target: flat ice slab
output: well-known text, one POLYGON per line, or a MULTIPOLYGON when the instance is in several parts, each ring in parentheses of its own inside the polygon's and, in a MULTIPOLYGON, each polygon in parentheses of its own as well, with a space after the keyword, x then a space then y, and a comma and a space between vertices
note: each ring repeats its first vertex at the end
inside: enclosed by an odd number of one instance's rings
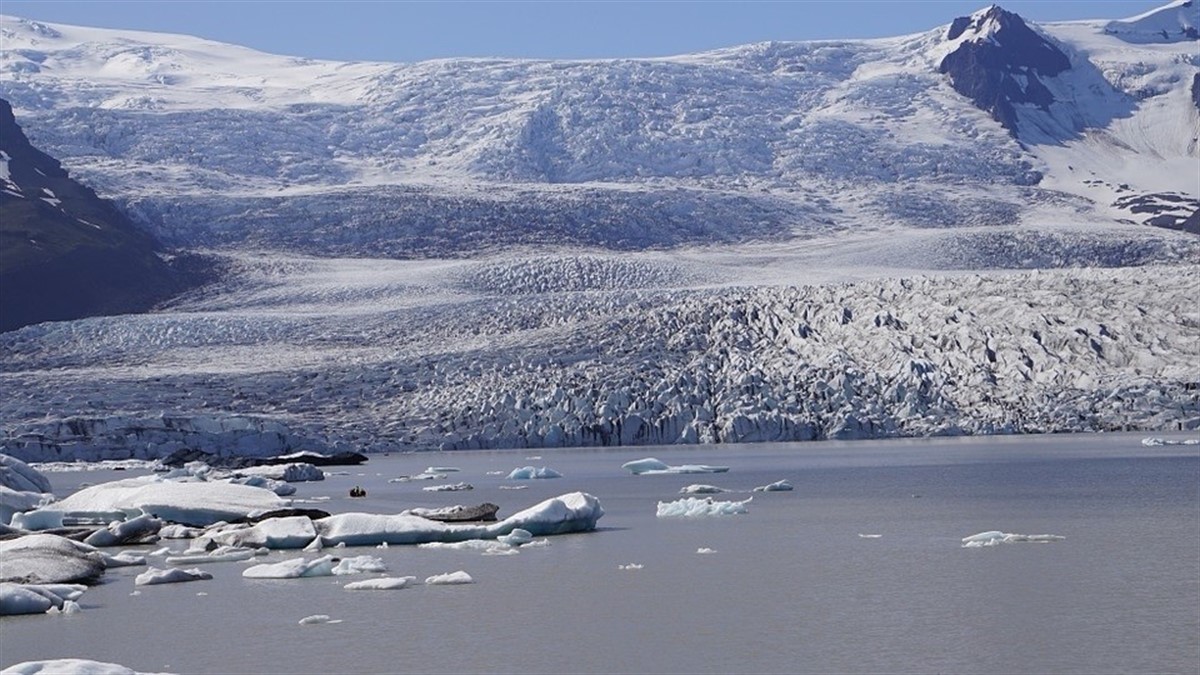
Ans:
POLYGON ((135 585, 154 585, 187 582, 212 579, 213 575, 197 568, 187 569, 174 568, 162 569, 151 567, 145 572, 135 577, 135 585))
POLYGON ((989 531, 962 538, 962 547, 971 548, 993 546, 1001 544, 1026 542, 1041 543, 1048 543, 1065 540, 1065 536, 1047 534, 1033 535, 1028 535, 1012 533, 1006 533, 999 531, 989 531))
POLYGON ((507 479, 512 480, 549 479, 562 477, 562 474, 556 470, 545 467, 536 468, 532 466, 526 466, 515 469, 507 475, 507 479))
POLYGON ((430 576, 425 579, 425 584, 430 585, 457 585, 474 583, 473 579, 467 572, 459 570, 455 572, 430 576))
POLYGON ((644 459, 627 462, 621 467, 634 475, 662 475, 722 473, 729 471, 729 467, 692 464, 674 466, 668 465, 655 458, 644 458, 644 459))
POLYGON ((417 578, 410 576, 403 577, 385 577, 352 582, 345 585, 343 590, 398 590, 406 587, 417 578))
POLYGON ((268 489, 221 482, 185 482, 149 477, 127 479, 105 483, 86 488, 50 506, 58 512, 109 514, 121 511, 133 517, 146 512, 166 521, 193 526, 206 526, 224 520, 228 521, 245 517, 254 512, 280 509, 291 505, 268 489))
POLYGON ((171 675, 168 673, 147 673, 134 670, 119 664, 82 659, 61 659, 23 662, 13 665, 0 671, 0 675, 171 675))
POLYGON ((746 506, 752 498, 741 501, 716 501, 711 498, 702 499, 689 497, 671 502, 658 502, 656 516, 660 518, 677 517, 697 517, 720 516, 743 514, 749 512, 746 506))

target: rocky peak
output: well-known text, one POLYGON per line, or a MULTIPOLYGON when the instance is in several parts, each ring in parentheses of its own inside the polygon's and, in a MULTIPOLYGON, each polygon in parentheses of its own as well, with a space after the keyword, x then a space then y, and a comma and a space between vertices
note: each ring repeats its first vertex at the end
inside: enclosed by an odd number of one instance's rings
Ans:
POLYGON ((1041 79, 1053 77, 1071 68, 1068 56, 1045 37, 1028 26, 1021 17, 996 5, 992 5, 969 16, 956 18, 949 28, 945 39, 958 44, 940 63, 938 72, 948 75, 954 89, 988 112, 1015 136, 1018 132, 1015 104, 1032 104, 1046 110, 1055 99, 1041 79))

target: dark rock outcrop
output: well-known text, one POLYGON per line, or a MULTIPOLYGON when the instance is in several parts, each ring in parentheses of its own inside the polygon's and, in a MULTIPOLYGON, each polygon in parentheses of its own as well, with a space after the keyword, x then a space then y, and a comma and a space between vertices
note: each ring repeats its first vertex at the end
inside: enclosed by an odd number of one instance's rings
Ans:
POLYGON ((1019 127, 1014 104, 1033 104, 1045 110, 1054 102, 1053 96, 1040 79, 1058 75, 1072 67, 1069 58, 1057 47, 1027 25, 1020 16, 994 5, 971 16, 954 19, 947 34, 947 40, 957 40, 966 36, 957 49, 943 58, 938 72, 948 75, 955 90, 973 101, 976 106, 988 112, 1015 136, 1019 127))
POLYGON ((67 320, 90 316, 144 311, 196 283, 192 274, 178 272, 160 252, 157 242, 134 226, 116 207, 70 177, 58 161, 33 147, 17 124, 10 104, 0 98, 0 258, 0 332, 44 321, 67 320))

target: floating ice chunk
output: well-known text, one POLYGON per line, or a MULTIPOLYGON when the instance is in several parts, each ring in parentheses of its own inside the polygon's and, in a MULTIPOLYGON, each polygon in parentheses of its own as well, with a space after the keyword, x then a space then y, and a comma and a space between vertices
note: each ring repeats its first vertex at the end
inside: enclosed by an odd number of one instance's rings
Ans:
POLYGON ((498 489, 505 490, 523 490, 528 489, 528 485, 501 485, 498 489))
POLYGON ((619 564, 618 567, 619 570, 640 570, 644 568, 644 564, 632 563, 626 564, 619 564))
POLYGON ((81 606, 76 601, 66 600, 61 608, 51 608, 46 612, 49 614, 72 615, 80 613, 82 610, 81 606))
POLYGON ((381 573, 387 570, 385 563, 379 558, 366 555, 351 557, 341 559, 332 570, 332 574, 337 576, 367 573, 381 573))
POLYGON ((305 463, 293 463, 281 465, 265 465, 238 469, 236 473, 245 476, 259 476, 277 481, 283 481, 288 483, 321 481, 325 480, 325 472, 313 464, 305 463))
POLYGON ((697 549, 696 553, 702 555, 715 554, 717 551, 711 548, 706 547, 702 547, 697 549))
POLYGON ((536 468, 532 466, 525 466, 514 470, 508 474, 507 479, 512 480, 547 479, 563 477, 561 473, 547 467, 536 468))
POLYGON ((728 491, 717 486, 702 484, 691 484, 680 489, 680 494, 714 494, 726 492, 728 491))
POLYGON ((223 482, 181 482, 143 477, 110 482, 84 489, 53 505, 56 510, 72 513, 108 513, 119 511, 134 516, 147 513, 170 522, 193 526, 206 526, 224 520, 240 519, 256 511, 268 511, 287 507, 287 503, 269 490, 223 482))
POLYGON ((691 464, 676 466, 668 465, 655 458, 645 458, 624 463, 621 467, 634 475, 663 475, 686 474, 722 473, 729 471, 729 467, 691 464))
POLYGON ((520 546, 528 543, 533 540, 533 535, 528 531, 520 528, 516 528, 509 534, 497 537, 497 541, 508 546, 520 546))
POLYGON ((344 590, 398 590, 406 587, 417 578, 413 576, 407 576, 403 577, 384 577, 352 582, 343 586, 344 590))
POLYGON ((491 539, 510 533, 517 528, 527 530, 534 536, 541 536, 593 530, 604 511, 596 497, 585 493, 576 492, 549 499, 510 516, 501 521, 486 524, 476 523, 444 523, 405 513, 390 515, 359 513, 346 513, 334 515, 314 521, 319 534, 327 544, 345 544, 359 546, 375 545, 384 542, 395 544, 418 544, 432 542, 454 542, 472 539, 491 539))
POLYGON ((106 569, 103 555, 91 546, 52 534, 32 534, 0 542, 0 581, 37 584, 79 582, 87 583, 97 581, 106 569))
POLYGON ((98 547, 105 547, 120 546, 141 543, 151 543, 157 541, 158 533, 165 523, 147 513, 134 518, 120 522, 111 523, 107 528, 95 531, 83 541, 87 544, 98 547))
POLYGON ((289 516, 278 518, 267 518, 248 528, 234 529, 217 532, 209 535, 212 540, 222 545, 246 547, 266 547, 272 549, 300 549, 307 546, 316 539, 317 535, 313 521, 306 516, 289 516))
POLYGON ((753 491, 758 492, 792 491, 794 488, 790 482, 786 480, 781 480, 770 484, 753 488, 753 491))
POLYGON ((1200 438, 1176 439, 1167 439, 1156 437, 1150 437, 1142 439, 1142 445, 1150 447, 1156 447, 1168 445, 1200 445, 1200 438))
POLYGON ((201 528, 198 528, 175 524, 176 525, 167 525, 160 529, 159 536, 164 539, 193 539, 201 535, 205 531, 201 528))
POLYGON ((186 552, 180 555, 170 556, 165 559, 166 563, 175 565, 217 563, 222 562, 236 562, 249 560, 255 557, 256 553, 255 549, 226 546, 222 546, 212 551, 197 553, 186 552))
POLYGON ((188 582, 202 580, 211 580, 213 575, 197 568, 187 569, 172 568, 168 569, 162 569, 150 567, 147 571, 135 577, 135 585, 152 585, 188 582))
POLYGON ((463 482, 423 487, 423 491, 436 492, 459 491, 471 490, 475 487, 468 483, 463 482))
POLYGON ((145 555, 152 557, 159 557, 168 555, 171 551, 170 547, 165 546, 151 552, 145 555))
POLYGON ((12 615, 44 613, 54 609, 63 607, 65 603, 79 598, 88 587, 77 584, 24 584, 0 583, 0 615, 12 615))
POLYGON ((0 454, 0 486, 4 486, 18 492, 51 493, 51 486, 49 480, 38 470, 16 458, 5 454, 0 454))
POLYGON ((867 534, 859 533, 858 536, 859 538, 868 539, 875 539, 882 538, 883 535, 879 534, 867 534))
POLYGON ((462 469, 455 467, 444 467, 432 466, 425 469, 425 473, 431 474, 459 472, 462 469))
POLYGON ((23 530, 34 531, 46 530, 63 527, 63 520, 64 514, 61 510, 49 508, 38 508, 28 511, 12 513, 9 522, 12 527, 23 530))
POLYGON ((752 499, 751 497, 743 501, 715 501, 711 498, 698 499, 690 497, 671 502, 658 502, 656 515, 660 518, 673 517, 691 517, 720 516, 742 514, 749 512, 746 506, 752 499))
POLYGON ((303 551, 310 552, 314 552, 322 550, 324 547, 324 542, 320 536, 316 536, 309 544, 303 547, 303 551))
POLYGON ((166 673, 142 673, 119 664, 74 658, 24 662, 13 665, 0 671, 0 675, 171 675, 166 673))
POLYGON ((495 471, 487 471, 484 475, 493 476, 502 476, 507 474, 501 470, 497 470, 495 471))
POLYGON ((966 537, 962 539, 962 547, 969 548, 992 546, 1007 543, 1031 542, 1036 543, 1047 543, 1065 540, 1065 536, 1045 534, 1037 535, 1028 535, 1002 532, 998 531, 989 531, 966 537))
POLYGON ((108 568, 131 566, 138 566, 147 564, 145 556, 136 554, 132 552, 125 551, 115 555, 110 555, 102 553, 105 563, 108 568))
POLYGON ((339 619, 333 619, 328 615, 310 615, 299 620, 299 625, 331 624, 341 623, 343 621, 339 619))
POLYGON ((467 572, 459 570, 455 572, 430 576, 425 579, 425 584, 430 585, 452 585, 469 584, 474 583, 473 579, 467 572))
POLYGON ((241 575, 245 578, 278 579, 332 576, 334 567, 338 563, 332 555, 326 555, 311 561, 301 558, 287 560, 275 563, 255 565, 244 570, 241 575))
POLYGON ((506 544, 501 543, 496 540, 474 539, 455 542, 430 542, 419 544, 417 548, 426 549, 455 550, 461 550, 480 551, 486 553, 491 550, 502 549, 511 549, 512 547, 506 544))

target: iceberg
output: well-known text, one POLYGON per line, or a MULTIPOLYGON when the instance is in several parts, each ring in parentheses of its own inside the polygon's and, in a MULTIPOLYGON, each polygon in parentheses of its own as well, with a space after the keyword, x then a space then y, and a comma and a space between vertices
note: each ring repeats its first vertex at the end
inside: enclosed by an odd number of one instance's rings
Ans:
POLYGON ((258 554, 254 549, 226 546, 222 546, 210 551, 194 553, 190 550, 180 555, 166 557, 165 562, 173 565, 198 564, 228 562, 238 562, 252 559, 258 554))
POLYGON ((747 505, 752 499, 751 497, 743 501, 715 501, 711 498, 698 499, 690 497, 671 502, 658 502, 656 516, 660 518, 677 517, 693 517, 722 516, 748 513, 747 505))
POLYGON ((326 477, 323 470, 310 463, 291 463, 278 465, 263 465, 238 469, 235 473, 244 476, 258 476, 276 481, 281 481, 289 483, 323 481, 326 477))
POLYGON ((103 555, 93 547, 54 534, 30 534, 15 539, 0 541, 0 581, 7 582, 42 584, 79 582, 86 583, 96 582, 104 573, 106 566, 103 555))
POLYGON ((729 471, 729 467, 692 464, 674 466, 668 465, 655 458, 646 458, 627 462, 621 467, 634 475, 662 475, 722 473, 729 471))
POLYGON ((699 547, 695 553, 703 555, 715 554, 717 551, 714 549, 707 547, 699 547))
POLYGON ((164 524, 161 520, 147 514, 142 515, 125 521, 112 523, 106 528, 95 531, 83 541, 88 544, 97 547, 109 547, 158 542, 158 533, 164 524))
POLYGON ((962 538, 962 548, 973 548, 993 546, 1006 543, 1030 542, 1037 543, 1047 543, 1065 540, 1065 536, 1047 534, 1033 535, 1028 535, 1012 533, 1006 533, 999 531, 989 531, 962 538))
POLYGON ((17 584, 4 582, 0 584, 0 615, 11 615, 44 613, 56 608, 61 609, 66 602, 77 600, 88 587, 77 584, 17 584))
POLYGON ((407 587, 410 582, 415 581, 416 577, 410 576, 403 577, 384 577, 352 582, 345 585, 343 590, 397 590, 407 587))
POLYGON ((507 475, 507 479, 512 480, 520 480, 559 478, 563 475, 557 471, 546 467, 536 468, 532 466, 526 466, 515 469, 507 475))
POLYGON ((0 524, 9 524, 15 514, 36 509, 53 500, 49 482, 40 472, 18 459, 0 453, 0 524))
POLYGON ((770 484, 753 488, 753 492, 767 492, 790 491, 794 489, 793 485, 787 480, 781 480, 770 484))
POLYGON ((119 664, 82 659, 68 658, 50 660, 22 662, 8 667, 0 671, 0 675, 172 675, 168 673, 147 673, 136 671, 119 664))
POLYGON ((126 551, 115 555, 110 555, 102 552, 103 559, 107 568, 123 567, 128 566, 139 566, 147 564, 145 556, 126 551))
POLYGON ((456 572, 434 575, 430 576, 425 579, 425 584, 430 585, 458 585, 475 583, 473 579, 467 572, 461 570, 456 572))
POLYGON ((200 538, 207 538, 221 545, 228 546, 257 548, 262 547, 273 549, 302 549, 311 544, 318 535, 312 520, 304 515, 264 519, 251 527, 233 527, 203 534, 200 538))
POLYGON ((429 486, 422 488, 423 491, 432 492, 464 491, 474 489, 474 486, 465 482, 458 482, 460 483, 438 485, 434 486, 429 486))
POLYGON ((728 491, 717 486, 702 484, 692 484, 680 489, 680 494, 714 494, 726 492, 728 491))
POLYGON ((339 619, 333 619, 328 615, 310 615, 299 620, 299 625, 333 624, 341 623, 343 621, 339 619))
POLYGON ((192 526, 208 526, 220 521, 230 521, 246 517, 252 513, 282 508, 290 505, 269 490, 223 482, 174 481, 151 476, 114 481, 86 488, 52 505, 53 510, 69 514, 109 514, 120 511, 131 517, 147 513, 169 522, 192 526))
POLYGON ((213 575, 197 568, 187 569, 174 568, 164 569, 150 567, 147 571, 135 576, 135 585, 155 585, 188 582, 202 580, 211 580, 213 575))
POLYGON ((449 523, 434 521, 408 513, 389 515, 361 513, 342 513, 314 521, 318 534, 326 545, 373 546, 383 543, 396 544, 418 544, 434 542, 458 542, 473 539, 492 539, 509 534, 518 528, 528 531, 533 537, 593 530, 604 512, 598 500, 588 493, 575 492, 546 500, 499 521, 485 524, 477 523, 449 523))
POLYGON ((242 577, 249 578, 282 579, 349 575, 365 573, 378 573, 386 571, 386 566, 380 558, 365 555, 340 559, 330 555, 326 555, 310 561, 301 558, 283 561, 278 563, 257 565, 243 570, 242 577))

